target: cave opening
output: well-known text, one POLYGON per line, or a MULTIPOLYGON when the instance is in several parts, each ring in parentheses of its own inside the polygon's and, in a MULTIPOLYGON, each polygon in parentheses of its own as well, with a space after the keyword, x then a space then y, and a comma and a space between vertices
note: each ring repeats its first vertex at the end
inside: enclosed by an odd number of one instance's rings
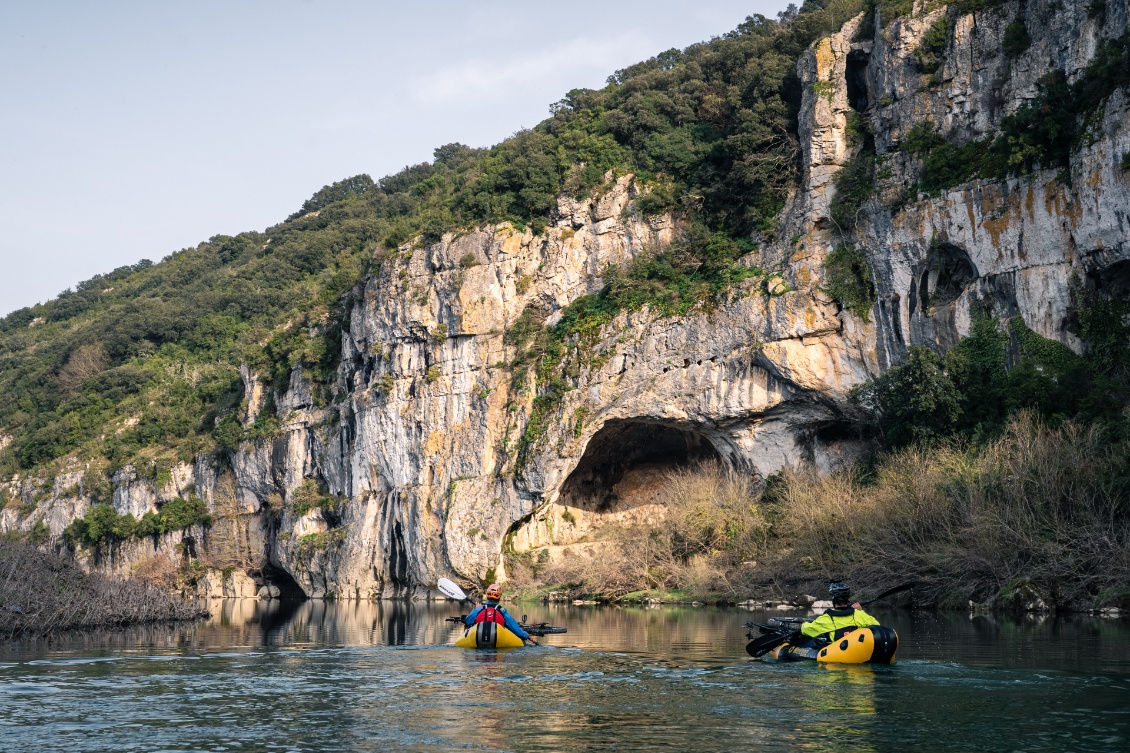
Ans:
POLYGON ((701 461, 723 460, 710 441, 694 429, 641 420, 614 420, 608 422, 592 437, 579 463, 563 484, 559 501, 565 505, 598 512, 606 512, 646 502, 667 471, 693 466, 701 461))
POLYGON ((853 49, 848 55, 845 68, 845 80, 849 104, 855 111, 863 113, 867 110, 869 103, 867 79, 866 73, 869 62, 869 56, 863 49, 853 49))
POLYGON ((929 297, 931 303, 938 306, 947 305, 957 300, 971 283, 976 280, 979 274, 977 268, 966 251, 957 246, 947 243, 940 243, 934 250, 930 273, 933 278, 933 290, 929 297))
POLYGON ((278 587, 280 594, 277 598, 285 600, 301 600, 306 598, 306 594, 291 574, 284 569, 267 562, 262 565, 261 574, 264 583, 278 587))
POLYGON ((1087 273, 1087 282, 1089 287, 1096 292, 1112 298, 1125 298, 1130 297, 1130 261, 1120 261, 1105 267, 1092 270, 1087 273))

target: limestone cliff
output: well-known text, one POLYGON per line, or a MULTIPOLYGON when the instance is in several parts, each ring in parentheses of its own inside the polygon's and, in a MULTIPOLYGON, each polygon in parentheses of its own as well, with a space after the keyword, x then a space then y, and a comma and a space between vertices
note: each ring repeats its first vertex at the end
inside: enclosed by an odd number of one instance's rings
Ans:
MULTIPOLYGON (((224 550, 232 566, 205 582, 212 593, 249 594, 276 582, 314 596, 353 598, 424 594, 438 576, 454 576, 470 583, 500 575, 504 542, 521 549, 576 540, 635 469, 711 456, 761 478, 791 463, 832 469, 856 457, 862 447, 846 427, 846 391, 899 361, 912 343, 945 348, 968 331, 972 308, 989 303, 1002 315, 1018 314, 1038 333, 1079 347, 1067 329, 1071 275, 1124 287, 1130 246, 1128 181, 1120 160, 1130 148, 1126 92, 1115 91, 1066 171, 1048 168, 1002 181, 973 181, 940 193, 904 195, 917 181, 921 161, 897 147, 915 125, 928 119, 951 139, 967 142, 993 135, 1002 120, 1036 95, 1038 79, 1053 67, 1077 77, 1101 41, 1126 32, 1128 4, 1111 0, 1100 16, 1076 4, 1029 1, 956 16, 932 77, 914 63, 924 35, 949 8, 924 6, 890 24, 863 14, 807 51, 797 69, 805 90, 799 120, 803 173, 773 236, 744 261, 765 271, 683 318, 664 318, 644 307, 605 326, 580 367, 564 374, 568 388, 549 412, 544 432, 522 442, 536 402, 533 375, 511 367, 515 350, 506 335, 528 309, 552 324, 570 302, 602 289, 602 270, 672 242, 683 230, 673 216, 644 219, 633 208, 642 187, 630 175, 613 178, 592 200, 560 199, 556 225, 539 234, 505 224, 402 248, 359 287, 344 338, 335 405, 317 408, 300 370, 274 402, 283 426, 277 437, 246 444, 225 463, 203 456, 159 485, 123 471, 115 479, 114 508, 140 516, 161 500, 194 490, 217 510, 215 523, 101 552, 91 566, 126 572, 162 552, 224 550), (860 148, 848 134, 852 112, 864 119, 884 168, 850 233, 831 221, 834 178, 860 148), (846 238, 866 253, 878 299, 866 321, 836 304, 824 290, 825 257, 846 238), (329 502, 307 509, 288 504, 308 479, 316 479, 329 502), (1002 51, 1005 35, 1022 22, 1031 44, 1011 58, 1002 51), (569 506, 574 532, 563 534, 562 504, 569 506)), ((89 505, 78 473, 60 478, 30 516, 10 507, 0 512, 0 529, 29 530, 42 520, 54 538, 89 505)), ((261 379, 246 369, 248 421, 263 407, 261 379)))

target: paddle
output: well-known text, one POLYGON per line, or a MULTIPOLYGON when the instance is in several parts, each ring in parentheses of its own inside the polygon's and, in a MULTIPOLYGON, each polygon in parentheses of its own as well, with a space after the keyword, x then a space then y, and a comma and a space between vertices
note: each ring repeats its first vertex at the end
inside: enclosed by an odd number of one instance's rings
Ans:
POLYGON ((437 584, 438 590, 446 596, 457 601, 464 601, 469 598, 461 588, 451 580, 444 578, 440 578, 437 584))
POLYGON ((791 636, 799 634, 799 630, 792 633, 773 633, 765 635, 748 643, 746 647, 747 652, 754 658, 759 658, 768 653, 782 643, 788 641, 791 636))
POLYGON ((759 658, 772 650, 782 643, 790 640, 793 636, 798 635, 799 631, 785 629, 776 625, 767 625, 748 621, 745 625, 748 631, 746 636, 751 639, 746 648, 747 652, 754 658, 759 658), (762 634, 759 638, 754 639, 752 630, 756 627, 760 629, 762 634))
POLYGON ((894 594, 909 590, 918 585, 918 582, 911 582, 905 583, 890 589, 866 601, 860 602, 860 606, 866 606, 894 594))

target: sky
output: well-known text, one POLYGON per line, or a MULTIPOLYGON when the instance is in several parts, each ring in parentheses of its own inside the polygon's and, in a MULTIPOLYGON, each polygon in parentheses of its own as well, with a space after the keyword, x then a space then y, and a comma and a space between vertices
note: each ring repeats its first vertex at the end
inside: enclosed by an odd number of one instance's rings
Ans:
POLYGON ((567 4, 540 2, 400 2, 336 0, 112 1, 0 2, 0 315, 49 299, 80 281, 146 257, 154 261, 216 235, 263 229, 283 220, 323 185, 364 172, 376 179, 431 158, 434 147, 453 142, 487 147, 548 117, 548 106, 574 87, 602 87, 609 73, 673 47, 682 47, 725 33, 755 12, 774 17, 788 3, 775 0, 574 0, 567 4))

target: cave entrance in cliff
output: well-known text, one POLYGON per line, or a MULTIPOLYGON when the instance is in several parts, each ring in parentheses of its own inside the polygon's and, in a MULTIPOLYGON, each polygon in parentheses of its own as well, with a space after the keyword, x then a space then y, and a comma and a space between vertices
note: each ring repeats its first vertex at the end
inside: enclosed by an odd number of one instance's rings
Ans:
POLYGON ((694 429, 641 420, 613 420, 605 424, 591 439, 579 463, 563 484, 559 503, 600 513, 650 503, 662 485, 665 473, 676 468, 689 467, 703 461, 723 459, 708 439, 694 429))
POLYGON ((1119 299, 1125 299, 1130 298, 1130 261, 1120 261, 1105 267, 1089 271, 1087 275, 1088 287, 1094 292, 1107 297, 1119 299))
POLYGON ((856 112, 865 113, 869 104, 867 77, 866 73, 869 62, 869 54, 860 48, 856 48, 849 53, 845 68, 845 80, 849 104, 856 112))
POLYGON ((290 600, 302 600, 306 598, 305 592, 289 572, 283 569, 270 564, 266 564, 262 567, 261 574, 265 585, 273 585, 279 588, 279 599, 290 600))

